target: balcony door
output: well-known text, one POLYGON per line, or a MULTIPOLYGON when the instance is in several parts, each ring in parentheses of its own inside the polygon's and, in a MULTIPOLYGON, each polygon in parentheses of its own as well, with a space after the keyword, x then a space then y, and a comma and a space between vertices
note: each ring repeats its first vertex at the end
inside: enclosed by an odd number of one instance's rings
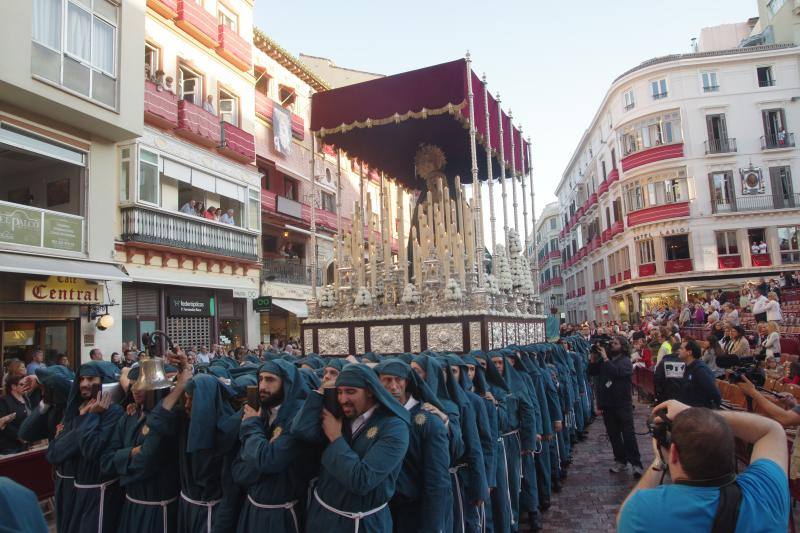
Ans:
POLYGON ((775 209, 792 208, 796 206, 792 183, 791 170, 789 166, 782 166, 780 167, 770 167, 770 176, 773 199, 773 205, 775 209))
POLYGON ((713 153, 716 152, 727 152, 727 144, 728 136, 725 115, 723 114, 716 114, 706 116, 709 145, 709 151, 713 153))
POLYGON ((762 111, 762 116, 767 147, 775 147, 783 144, 786 133, 786 123, 784 109, 775 109, 762 111))
POLYGON ((723 213, 736 211, 736 207, 735 192, 733 180, 733 175, 731 171, 715 172, 709 175, 710 189, 712 197, 712 208, 714 213, 723 213))

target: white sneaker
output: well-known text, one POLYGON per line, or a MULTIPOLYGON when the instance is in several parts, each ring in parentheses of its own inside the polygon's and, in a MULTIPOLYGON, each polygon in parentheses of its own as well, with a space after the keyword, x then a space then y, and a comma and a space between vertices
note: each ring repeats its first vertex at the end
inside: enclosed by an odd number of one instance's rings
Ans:
POLYGON ((634 479, 638 479, 641 478, 643 474, 643 468, 640 466, 633 466, 632 470, 634 479))
POLYGON ((615 462, 614 465, 609 468, 609 471, 613 473, 617 473, 626 472, 628 471, 628 465, 625 463, 615 462))

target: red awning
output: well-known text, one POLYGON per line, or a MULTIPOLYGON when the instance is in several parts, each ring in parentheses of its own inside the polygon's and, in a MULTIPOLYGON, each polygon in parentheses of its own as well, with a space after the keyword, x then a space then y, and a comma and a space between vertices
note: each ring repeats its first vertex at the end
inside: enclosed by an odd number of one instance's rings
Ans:
MULTIPOLYGON (((446 173, 450 176, 459 175, 464 183, 471 182, 471 153, 469 135, 469 112, 466 59, 454 61, 314 94, 312 98, 311 130, 318 134, 324 143, 335 145, 354 157, 382 170, 413 188, 420 188, 414 172, 414 157, 420 144, 435 144, 443 150, 447 159, 446 173)), ((489 122, 487 126, 483 83, 474 72, 471 71, 479 173, 480 179, 486 179, 486 152, 491 151, 494 160, 493 176, 499 177, 500 161, 511 167, 511 146, 512 130, 508 116, 503 112, 504 142, 502 158, 499 153, 499 104, 489 93, 489 122)), ((523 174, 522 161, 527 162, 527 142, 523 142, 519 130, 514 128, 515 169, 523 174)))

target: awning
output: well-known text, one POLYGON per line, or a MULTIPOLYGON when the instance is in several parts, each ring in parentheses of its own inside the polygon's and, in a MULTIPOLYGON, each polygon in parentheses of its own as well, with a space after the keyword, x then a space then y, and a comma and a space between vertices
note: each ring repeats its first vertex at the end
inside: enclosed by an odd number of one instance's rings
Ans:
POLYGON ((129 264, 126 267, 130 275, 130 281, 213 289, 248 290, 253 291, 257 294, 260 287, 260 281, 256 278, 208 273, 183 269, 165 269, 149 267, 142 265, 129 264))
POLYGON ((115 264, 98 262, 55 258, 31 255, 7 253, 0 253, 0 272, 48 276, 57 276, 72 277, 95 281, 131 281, 130 277, 115 264))
POLYGON ((308 308, 306 302, 301 300, 288 299, 276 298, 272 298, 272 304, 290 313, 295 315, 299 318, 308 318, 308 308))
POLYGON ((414 188, 418 188, 414 168, 414 157, 421 144, 434 144, 444 151, 447 161, 445 170, 448 175, 459 175, 464 183, 471 180, 470 118, 468 76, 471 77, 480 178, 485 180, 486 154, 491 152, 495 165, 494 176, 498 178, 500 162, 509 168, 513 165, 517 173, 525 174, 530 165, 528 158, 528 144, 492 95, 484 92, 483 81, 472 71, 468 72, 466 59, 455 61, 316 93, 312 97, 312 111, 311 130, 317 133, 323 142, 344 149, 349 155, 383 171, 414 188), (500 154, 500 127, 501 115, 503 124, 503 150, 500 154))

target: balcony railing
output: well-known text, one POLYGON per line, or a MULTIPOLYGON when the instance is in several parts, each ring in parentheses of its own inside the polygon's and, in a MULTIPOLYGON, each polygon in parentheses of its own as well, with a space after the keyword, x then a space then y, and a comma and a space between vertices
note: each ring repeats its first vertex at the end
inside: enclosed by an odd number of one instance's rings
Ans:
POLYGON ((610 185, 619 180, 619 171, 616 167, 609 172, 606 182, 610 185))
POLYGON ((718 268, 721 270, 728 269, 741 268, 742 264, 740 255, 729 255, 725 256, 718 256, 718 268))
POLYGON ((622 233, 624 230, 624 224, 622 220, 617 220, 619 221, 614 222, 611 227, 610 230, 610 237, 616 236, 618 234, 622 233))
POLYGON ((790 148, 795 147, 794 133, 778 133, 776 134, 770 134, 761 137, 761 150, 790 148))
POLYGON ((199 5, 193 0, 178 0, 177 8, 177 16, 175 24, 180 28, 203 44, 214 49, 218 44, 218 25, 216 17, 204 9, 203 5, 199 5))
POLYGON ((769 195, 761 194, 763 195, 755 195, 735 196, 731 198, 726 202, 722 199, 712 198, 712 212, 716 214, 727 213, 753 211, 759 211, 781 209, 791 209, 800 208, 800 194, 786 195, 777 194, 769 195))
MULTIPOLYGON (((255 101, 256 113, 264 120, 271 123, 275 102, 265 95, 257 92, 255 95, 255 101)), ((292 133, 293 137, 301 141, 304 140, 305 127, 303 118, 296 114, 292 114, 292 133)))
POLYGON ((664 160, 684 157, 683 142, 668 144, 662 144, 646 147, 637 143, 627 154, 621 161, 622 171, 628 171, 640 166, 664 160))
POLYGON ((298 219, 302 219, 302 203, 281 196, 277 196, 277 200, 276 211, 279 213, 294 217, 298 219))
POLYGON ((178 126, 175 132, 199 144, 211 147, 218 145, 220 141, 220 126, 218 118, 212 113, 207 111, 201 107, 187 100, 180 100, 178 103, 178 126))
POLYGON ((693 270, 692 259, 676 259, 674 260, 669 260, 665 261, 664 265, 665 271, 668 274, 685 272, 689 272, 693 270))
POLYGON ((147 6, 154 10, 167 19, 172 19, 177 16, 178 6, 178 0, 147 0, 147 6))
POLYGON ((122 207, 122 241, 139 242, 238 258, 253 261, 258 260, 258 234, 235 226, 227 225, 180 213, 172 213, 142 206, 122 207))
POLYGON ((241 70, 247 72, 252 68, 252 50, 247 41, 226 25, 220 24, 218 27, 218 39, 219 45, 216 49, 219 55, 241 70))
POLYGON ((771 266, 772 262, 771 257, 769 253, 763 254, 751 254, 751 262, 752 266, 757 267, 762 267, 771 266))
POLYGON ((655 263, 648 263, 639 265, 638 270, 639 278, 652 276, 656 274, 656 267, 655 263))
POLYGON ((163 89, 159 90, 159 85, 148 80, 145 80, 144 97, 144 115, 146 122, 165 129, 173 129, 178 127, 178 113, 177 96, 170 91, 163 89))
POLYGON ((602 195, 608 193, 609 189, 609 182, 606 180, 599 185, 597 194, 602 197, 602 195))
POLYGON ((253 162, 255 159, 255 139, 253 135, 228 122, 222 121, 220 131, 220 145, 218 149, 219 152, 245 163, 253 162))
MULTIPOLYGON (((269 259, 264 261, 264 265, 262 271, 262 279, 266 281, 272 281, 303 285, 311 285, 311 276, 312 268, 298 260, 286 259, 269 259)), ((322 270, 317 267, 317 284, 322 286, 322 270)))
POLYGON ((719 138, 717 139, 710 139, 704 142, 706 155, 711 154, 732 153, 737 151, 736 138, 719 138))

